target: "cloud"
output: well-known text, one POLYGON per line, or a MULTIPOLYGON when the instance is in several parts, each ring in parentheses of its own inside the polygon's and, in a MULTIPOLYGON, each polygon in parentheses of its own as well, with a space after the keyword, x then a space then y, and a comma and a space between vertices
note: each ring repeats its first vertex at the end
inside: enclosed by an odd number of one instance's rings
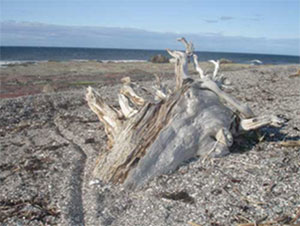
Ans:
POLYGON ((218 23, 218 20, 214 20, 204 19, 205 22, 210 23, 218 23))
POLYGON ((239 36, 225 36, 220 33, 199 33, 195 34, 183 33, 182 34, 153 32, 139 29, 129 28, 107 27, 75 26, 68 26, 26 22, 5 21, 1 23, 1 45, 10 46, 29 46, 76 47, 116 48, 145 49, 163 49, 167 48, 178 49, 182 48, 181 44, 174 41, 178 37, 183 36, 190 40, 194 43, 196 50, 201 51, 237 52, 281 54, 300 55, 300 38, 290 39, 278 39, 254 38, 239 36))
POLYGON ((233 20, 234 18, 235 17, 227 16, 222 16, 219 18, 222 22, 223 21, 233 20))
POLYGON ((207 23, 217 23, 221 21, 227 21, 235 19, 233 18, 235 17, 227 16, 222 16, 217 19, 206 19, 202 20, 205 21, 207 23))

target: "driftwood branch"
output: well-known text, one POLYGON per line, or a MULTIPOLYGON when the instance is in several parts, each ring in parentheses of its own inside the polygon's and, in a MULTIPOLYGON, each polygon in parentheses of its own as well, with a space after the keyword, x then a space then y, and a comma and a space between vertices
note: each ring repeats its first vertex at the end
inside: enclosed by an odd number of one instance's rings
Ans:
POLYGON ((162 84, 160 77, 156 74, 155 73, 156 81, 156 87, 154 88, 156 92, 155 95, 155 99, 158 100, 164 100, 168 98, 168 96, 171 92, 167 87, 166 85, 162 84))
POLYGON ((199 73, 200 77, 200 79, 203 79, 205 76, 203 71, 199 65, 198 61, 198 57, 195 53, 193 56, 195 68, 198 73, 199 73))
POLYGON ((136 94, 131 85, 131 81, 129 77, 122 78, 123 86, 120 91, 120 93, 127 97, 131 102, 137 106, 143 106, 145 104, 145 100, 141 97, 136 94))
POLYGON ((187 54, 184 53, 179 51, 172 51, 168 49, 167 48, 167 52, 175 59, 175 70, 176 86, 176 90, 180 89, 182 86, 183 80, 189 78, 188 71, 188 58, 187 54))
POLYGON ((101 98, 100 94, 90 87, 89 87, 87 91, 86 98, 88 104, 91 110, 97 115, 99 120, 104 124, 106 135, 107 133, 108 139, 108 147, 112 147, 113 146, 115 137, 119 134, 122 123, 121 119, 124 115, 118 110, 108 104, 101 98))
POLYGON ((249 118, 254 117, 254 114, 247 104, 243 104, 239 102, 233 97, 232 97, 228 94, 220 89, 216 82, 210 79, 205 79, 203 83, 201 84, 202 88, 206 88, 212 91, 222 100, 231 106, 232 106, 233 110, 233 111, 237 111, 239 113, 245 118, 249 118))
POLYGON ((244 131, 254 130, 264 126, 270 125, 276 127, 280 127, 285 121, 285 120, 276 116, 270 115, 266 115, 264 116, 260 116, 248 119, 242 119, 240 123, 240 129, 244 131))
POLYGON ((217 80, 216 79, 218 73, 219 67, 220 62, 218 61, 210 60, 209 62, 213 63, 215 67, 214 70, 212 77, 213 80, 217 80))
POLYGON ((268 125, 281 126, 285 121, 275 116, 256 116, 247 105, 238 101, 223 90, 225 78, 219 72, 220 66, 218 61, 211 61, 216 66, 212 74, 207 74, 200 68, 197 57, 194 53, 193 44, 188 42, 183 38, 178 39, 186 46, 186 52, 167 50, 170 55, 174 58, 176 87, 172 93, 161 82, 157 75, 156 96, 160 101, 154 103, 147 102, 134 91, 132 82, 129 77, 122 79, 123 85, 118 96, 120 105, 119 110, 106 103, 96 91, 89 87, 86 95, 86 99, 91 110, 96 113, 100 121, 104 124, 108 139, 108 151, 100 154, 94 170, 94 176, 105 182, 123 183, 130 188, 140 187, 153 177, 176 170, 179 166, 191 158, 198 157, 204 160, 208 157, 220 157, 230 153, 230 148, 235 137, 243 132, 268 125), (188 70, 188 58, 193 56, 195 68, 200 75, 200 79, 194 80, 189 77, 188 70))
POLYGON ((192 56, 194 51, 194 47, 192 42, 187 42, 187 40, 183 37, 181 38, 179 38, 176 40, 182 42, 185 46, 186 50, 185 52, 187 56, 192 56))

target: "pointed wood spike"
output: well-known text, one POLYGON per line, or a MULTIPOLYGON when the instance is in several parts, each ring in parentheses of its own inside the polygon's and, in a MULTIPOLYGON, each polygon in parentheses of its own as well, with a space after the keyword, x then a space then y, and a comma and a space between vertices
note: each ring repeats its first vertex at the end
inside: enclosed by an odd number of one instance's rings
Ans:
POLYGON ((110 148, 113 144, 115 138, 120 131, 122 125, 122 121, 120 120, 121 116, 123 116, 121 112, 116 109, 108 104, 102 99, 100 94, 90 87, 88 87, 87 90, 86 99, 89 106, 92 111, 97 115, 99 120, 104 124, 106 135, 107 133, 108 139, 108 145, 110 148))
POLYGON ((203 79, 205 77, 203 71, 200 66, 198 62, 198 56, 195 54, 193 54, 194 63, 196 71, 199 73, 200 77, 200 79, 203 79))

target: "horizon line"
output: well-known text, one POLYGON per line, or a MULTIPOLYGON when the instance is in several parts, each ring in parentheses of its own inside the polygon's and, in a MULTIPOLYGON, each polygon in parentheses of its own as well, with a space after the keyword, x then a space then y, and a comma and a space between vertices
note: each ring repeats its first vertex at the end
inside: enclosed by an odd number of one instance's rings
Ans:
MULTIPOLYGON (((144 50, 153 51, 166 51, 166 49, 152 49, 134 48, 122 48, 104 47, 86 47, 80 46, 82 47, 75 46, 77 47, 71 46, 37 46, 9 45, 1 45, 0 43, 0 48, 5 47, 9 47, 36 48, 64 48, 83 49, 104 49, 123 50, 136 50, 140 51, 144 50)), ((197 53, 197 52, 202 53, 200 52, 215 53, 223 53, 240 54, 259 55, 266 55, 279 56, 283 56, 300 57, 300 54, 298 55, 277 54, 265 53, 244 52, 232 52, 214 51, 193 51, 197 53)), ((181 51, 185 49, 174 49, 181 51)), ((0 57, 1 59, 1 54, 0 57)))

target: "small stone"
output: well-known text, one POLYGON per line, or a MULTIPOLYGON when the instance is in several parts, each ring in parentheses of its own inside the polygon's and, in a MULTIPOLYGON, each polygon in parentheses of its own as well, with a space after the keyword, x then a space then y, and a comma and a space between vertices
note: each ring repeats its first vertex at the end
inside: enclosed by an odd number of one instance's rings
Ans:
POLYGON ((276 214, 281 214, 283 211, 281 207, 277 206, 276 205, 273 209, 276 214))
POLYGON ((48 93, 55 92, 55 88, 51 85, 50 84, 46 84, 42 89, 43 94, 44 93, 48 93))
POLYGON ((89 182, 89 186, 97 185, 100 184, 100 180, 96 179, 94 180, 92 180, 89 182))
POLYGON ((86 139, 85 140, 85 144, 94 143, 95 143, 95 139, 93 138, 88 138, 86 139))

